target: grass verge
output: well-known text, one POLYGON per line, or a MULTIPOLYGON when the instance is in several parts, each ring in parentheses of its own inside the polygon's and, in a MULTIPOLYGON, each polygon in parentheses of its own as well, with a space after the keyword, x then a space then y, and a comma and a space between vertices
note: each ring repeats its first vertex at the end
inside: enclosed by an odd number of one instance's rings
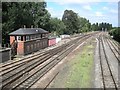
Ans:
POLYGON ((64 84, 66 88, 90 88, 91 86, 92 72, 91 72, 93 68, 94 65, 92 64, 94 64, 93 59, 94 61, 94 57, 93 46, 91 45, 87 45, 86 47, 85 45, 83 49, 81 54, 80 51, 71 62, 69 74, 68 73, 67 79, 64 84))

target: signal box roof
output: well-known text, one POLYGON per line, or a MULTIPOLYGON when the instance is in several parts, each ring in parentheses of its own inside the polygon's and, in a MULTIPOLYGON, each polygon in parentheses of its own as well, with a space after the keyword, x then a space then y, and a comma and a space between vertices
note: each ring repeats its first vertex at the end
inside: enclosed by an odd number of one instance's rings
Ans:
POLYGON ((11 35, 28 35, 41 34, 47 34, 49 32, 41 28, 21 28, 17 30, 9 34, 9 35, 13 36, 11 35))

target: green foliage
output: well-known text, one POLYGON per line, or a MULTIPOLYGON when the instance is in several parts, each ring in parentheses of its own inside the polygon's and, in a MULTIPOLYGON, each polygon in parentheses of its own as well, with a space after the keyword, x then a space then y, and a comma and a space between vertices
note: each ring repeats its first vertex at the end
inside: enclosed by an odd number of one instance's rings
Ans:
POLYGON ((58 35, 63 34, 66 29, 66 27, 62 21, 60 19, 56 18, 51 18, 49 22, 49 32, 54 32, 58 35))
POLYGON ((49 12, 45 9, 46 7, 46 3, 45 2, 42 2, 38 3, 34 3, 32 7, 33 18, 35 18, 33 20, 35 28, 36 27, 40 27, 44 29, 48 30, 47 26, 50 19, 50 15, 51 17, 50 13, 47 13, 49 12))
POLYGON ((94 57, 93 50, 92 52, 93 46, 91 45, 87 45, 89 46, 84 46, 81 54, 80 52, 76 54, 75 55, 75 59, 74 57, 72 62, 72 60, 70 60, 70 64, 72 64, 70 67, 68 75, 66 79, 65 83, 64 83, 66 88, 77 88, 75 87, 80 88, 88 88, 92 86, 91 81, 92 79, 91 78, 92 76, 91 71, 93 67, 94 62, 93 61, 93 55, 94 57))
POLYGON ((77 24, 79 24, 77 12, 76 14, 74 11, 70 10, 65 10, 63 15, 62 20, 66 26, 66 30, 63 32, 66 34, 70 34, 77 33, 79 28, 79 25, 77 24))
POLYGON ((112 24, 106 23, 102 23, 104 22, 97 24, 99 23, 96 23, 92 24, 92 30, 95 31, 108 31, 112 29, 112 24))
POLYGON ((91 29, 91 22, 90 24, 89 20, 85 19, 87 18, 78 17, 79 21, 79 32, 78 30, 79 33, 84 32, 90 31, 91 29))
POLYGON ((35 27, 42 28, 48 31, 57 35, 66 34, 74 34, 79 33, 86 32, 94 30, 95 31, 103 29, 101 28, 105 29, 107 28, 108 30, 112 28, 112 25, 108 23, 102 23, 98 24, 98 23, 91 25, 91 23, 85 18, 79 16, 78 14, 71 10, 65 10, 63 15, 62 20, 61 20, 57 18, 52 18, 50 14, 46 9, 47 3, 43 1, 41 2, 7 2, 2 2, 2 43, 4 44, 9 43, 9 38, 8 34, 13 31, 23 27, 25 24, 27 28, 30 28, 32 24, 35 27))
POLYGON ((71 10, 65 10, 63 15, 62 20, 66 26, 66 30, 63 32, 66 34, 72 34, 77 33, 86 32, 91 30, 91 23, 89 22, 90 21, 85 18, 79 17, 78 14, 71 10))
POLYGON ((116 28, 114 28, 109 31, 109 33, 112 37, 113 35, 113 38, 119 42, 120 42, 120 27, 116 28))
POLYGON ((99 25, 98 27, 98 23, 94 24, 96 23, 92 24, 91 29, 92 27, 92 31, 98 31, 99 25))
POLYGON ((26 25, 26 27, 30 28, 32 24, 35 27, 40 27, 44 29, 48 30, 47 25, 48 27, 48 23, 50 19, 50 15, 46 9, 46 2, 42 1, 44 2, 36 2, 38 3, 34 2, 2 2, 2 31, 3 41, 2 39, 3 44, 6 43, 10 42, 9 41, 9 37, 8 34, 13 31, 22 27, 25 25, 26 25))

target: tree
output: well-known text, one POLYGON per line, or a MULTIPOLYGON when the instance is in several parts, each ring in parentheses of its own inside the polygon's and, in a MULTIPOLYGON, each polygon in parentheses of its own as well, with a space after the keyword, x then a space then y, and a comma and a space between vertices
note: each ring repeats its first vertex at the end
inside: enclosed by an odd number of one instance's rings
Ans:
POLYGON ((32 11, 34 23, 35 28, 36 27, 40 27, 44 29, 48 30, 47 26, 50 19, 50 15, 51 16, 49 12, 46 10, 46 5, 47 7, 46 2, 40 2, 38 3, 33 3, 32 7, 32 11))
POLYGON ((109 31, 109 33, 112 37, 113 35, 113 38, 119 42, 120 42, 120 27, 115 27, 109 31))
POLYGON ((87 18, 78 17, 79 23, 79 32, 86 32, 91 30, 91 22, 90 24, 89 20, 85 19, 87 18))
POLYGON ((74 11, 70 10, 65 10, 63 15, 62 20, 66 26, 66 31, 63 33, 67 34, 70 34, 77 33, 79 29, 78 23, 79 24, 77 12, 76 14, 74 11))
POLYGON ((64 33, 66 29, 66 27, 62 21, 60 19, 56 18, 51 18, 49 22, 49 32, 52 32, 58 34, 56 35, 60 35, 64 33))
POLYGON ((95 26, 95 31, 98 31, 99 30, 99 26, 97 22, 95 26))
POLYGON ((103 23, 104 22, 100 23, 99 24, 99 30, 103 30, 103 31, 107 30, 108 31, 112 29, 112 24, 106 23, 107 22, 103 23))
POLYGON ((32 24, 35 27, 39 27, 44 29, 49 30, 49 28, 47 28, 48 23, 50 19, 50 15, 46 9, 46 2, 42 1, 44 2, 36 2, 38 3, 34 2, 2 2, 2 37, 3 35, 2 42, 3 44, 8 43, 9 43, 9 38, 8 34, 13 31, 17 29, 22 28, 25 24, 26 26, 26 27, 30 28, 32 24))
POLYGON ((98 23, 91 25, 91 23, 85 18, 79 16, 78 14, 71 10, 65 10, 63 15, 62 20, 55 18, 51 18, 51 17, 50 13, 46 10, 47 3, 43 1, 43 2, 9 2, 2 2, 2 37, 3 35, 2 42, 3 44, 8 43, 9 43, 9 38, 8 34, 13 31, 17 29, 22 28, 25 24, 27 28, 30 28, 32 24, 35 27, 42 28, 50 32, 54 32, 58 35, 63 34, 72 34, 76 33, 87 32, 92 30, 96 31, 98 30, 102 30, 102 27, 105 30, 110 30, 112 28, 112 24, 107 23, 103 23, 103 22, 98 24, 98 23))
POLYGON ((93 31, 98 31, 99 29, 98 23, 93 23, 91 27, 93 31))
POLYGON ((91 27, 92 29, 92 31, 96 31, 96 27, 95 23, 91 25, 93 26, 91 27))

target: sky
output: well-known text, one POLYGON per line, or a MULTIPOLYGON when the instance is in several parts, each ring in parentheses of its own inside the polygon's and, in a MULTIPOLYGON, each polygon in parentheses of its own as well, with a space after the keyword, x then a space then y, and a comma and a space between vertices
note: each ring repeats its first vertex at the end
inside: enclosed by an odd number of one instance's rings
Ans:
POLYGON ((46 9, 48 10, 52 17, 56 17, 60 19, 61 19, 63 15, 65 10, 67 9, 68 10, 72 10, 77 13, 79 13, 77 14, 81 17, 84 17, 89 20, 92 24, 98 22, 98 23, 105 22, 112 24, 114 26, 118 26, 118 4, 119 0, 45 0, 47 3, 47 7, 46 9))

